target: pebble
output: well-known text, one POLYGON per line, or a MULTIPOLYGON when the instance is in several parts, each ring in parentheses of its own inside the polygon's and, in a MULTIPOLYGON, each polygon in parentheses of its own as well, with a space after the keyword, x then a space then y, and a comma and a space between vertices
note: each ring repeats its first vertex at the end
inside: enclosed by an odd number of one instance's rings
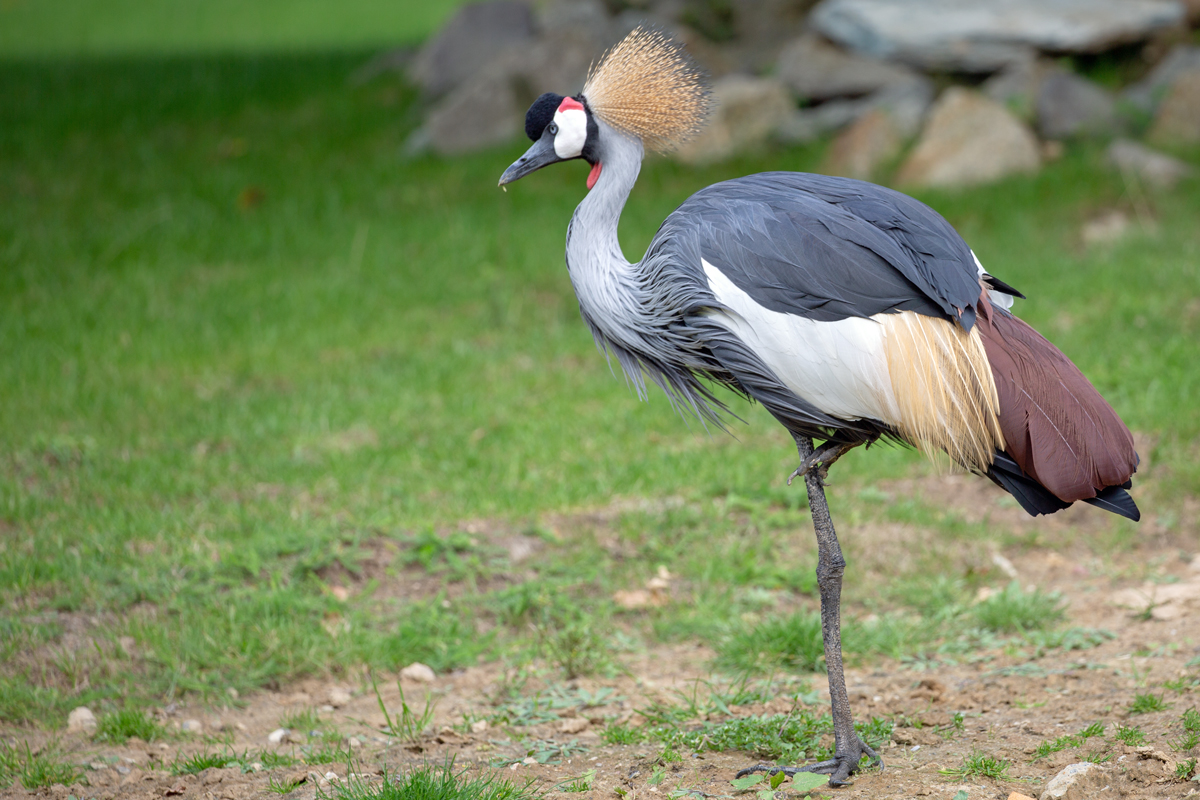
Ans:
POLYGON ((351 694, 348 690, 342 687, 336 686, 330 689, 328 697, 328 703, 335 707, 340 707, 349 703, 352 699, 351 694))
POLYGON ((85 707, 77 707, 69 713, 67 726, 69 732, 93 733, 97 727, 97 721, 95 716, 89 708, 85 707))
POLYGON ((279 728, 272 732, 268 736, 268 742, 272 744, 280 744, 289 732, 289 730, 285 728, 279 728))
POLYGON ((199 720, 193 719, 183 720, 181 726, 181 730, 186 733, 200 733, 203 729, 203 725, 199 720))
POLYGON ((433 670, 428 666, 419 662, 415 662, 400 670, 400 678, 425 683, 431 683, 435 681, 436 676, 433 670))

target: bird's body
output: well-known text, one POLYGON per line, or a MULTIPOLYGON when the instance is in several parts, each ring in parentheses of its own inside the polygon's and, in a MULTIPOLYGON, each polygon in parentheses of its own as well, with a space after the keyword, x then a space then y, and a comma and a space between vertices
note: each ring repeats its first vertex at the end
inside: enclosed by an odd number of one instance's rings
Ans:
POLYGON ((1131 434, 1073 363, 1008 310, 1017 291, 989 275, 957 232, 935 210, 901 193, 860 181, 799 173, 763 173, 712 185, 694 194, 665 220, 639 263, 626 261, 617 240, 618 220, 643 162, 643 142, 669 143, 687 134, 704 112, 691 66, 661 35, 637 31, 605 57, 577 99, 544 94, 530 110, 525 129, 536 143, 500 180, 505 184, 550 163, 580 156, 592 164, 587 193, 571 220, 567 236, 567 266, 583 315, 600 347, 616 358, 641 395, 648 376, 681 408, 716 422, 726 409, 709 388, 714 381, 763 404, 797 441, 818 537, 818 573, 837 742, 835 759, 816 766, 843 782, 864 754, 878 758, 853 732, 841 671, 838 602, 843 561, 823 497, 823 471, 849 448, 884 438, 939 452, 1007 489, 1030 514, 1050 513, 1080 499, 1136 520, 1139 512, 1126 490, 1138 463, 1131 434), (631 92, 646 81, 672 96, 641 98, 631 92), (812 438, 826 440, 814 452, 812 438))

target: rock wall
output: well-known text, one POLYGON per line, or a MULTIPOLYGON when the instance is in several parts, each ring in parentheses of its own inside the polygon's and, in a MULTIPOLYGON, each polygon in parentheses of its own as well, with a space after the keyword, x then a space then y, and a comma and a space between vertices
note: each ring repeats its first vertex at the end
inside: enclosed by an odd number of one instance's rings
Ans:
MULTIPOLYGON (((1147 136, 1162 147, 1200 142, 1200 47, 1185 44, 1200 16, 1192 6, 1175 0, 756 0, 488 0, 465 5, 407 64, 407 78, 422 89, 427 103, 426 122, 407 147, 450 155, 510 141, 522 134, 524 109, 543 91, 573 94, 581 89, 590 63, 637 25, 650 24, 683 42, 712 77, 718 108, 703 135, 676 155, 690 162, 717 161, 770 142, 795 143, 835 136, 823 169, 831 173, 870 179, 895 166, 897 182, 949 186, 969 184, 1038 169, 1044 155, 1061 152, 1063 140, 1147 136), (1064 65, 1104 54, 1123 65, 1118 73, 1143 76, 1126 87, 1101 86, 1064 65)), ((404 60, 385 56, 372 63, 391 65, 404 60)))

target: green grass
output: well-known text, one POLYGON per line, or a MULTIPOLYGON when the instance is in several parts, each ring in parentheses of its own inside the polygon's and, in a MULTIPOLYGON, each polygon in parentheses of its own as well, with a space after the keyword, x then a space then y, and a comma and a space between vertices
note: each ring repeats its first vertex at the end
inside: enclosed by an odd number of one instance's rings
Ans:
POLYGON ((334 14, 322 0, 128 0, 59 0, 53 4, 26 0, 11 0, 0 5, 0 57, 57 56, 283 50, 312 50, 336 48, 384 47, 419 42, 442 23, 463 0, 433 0, 429 2, 361 0, 339 3, 334 14))
POLYGON ((940 774, 946 775, 958 778, 979 777, 984 777, 996 780, 1009 780, 1008 770, 1011 764, 1007 760, 999 759, 977 750, 963 757, 961 765, 956 768, 939 770, 940 774))
POLYGON ((167 730, 145 710, 130 708, 101 715, 98 721, 95 736, 97 740, 122 744, 132 737, 148 742, 164 738, 167 730))
POLYGON ((83 770, 78 766, 60 759, 57 747, 53 744, 43 747, 35 754, 27 743, 16 744, 0 740, 0 790, 17 783, 29 790, 48 788, 55 784, 72 785, 80 781, 83 776, 83 770))
MULTIPOLYGON (((545 171, 501 194, 494 182, 522 145, 454 159, 402 157, 403 144, 422 116, 416 92, 391 78, 354 86, 347 80, 369 52, 0 60, 0 400, 0 651, 0 720, 57 727, 84 701, 102 716, 193 694, 210 700, 311 675, 357 669, 393 670, 419 659, 440 672, 503 656, 525 665, 539 656, 564 675, 618 669, 622 650, 665 641, 704 640, 734 669, 741 641, 757 670, 819 668, 805 616, 815 606, 811 528, 802 488, 782 484, 796 457, 786 434, 760 409, 737 404, 736 438, 681 421, 661 396, 639 404, 595 351, 562 268, 562 235, 586 176, 578 164, 545 171), (673 574, 671 604, 635 612, 613 608, 614 591, 642 587, 662 564, 673 574), (518 565, 466 520, 538 542, 538 555, 518 565), (61 656, 66 621, 83 625, 93 645, 61 656), (433 594, 413 599, 391 589, 418 574, 433 594), (601 523, 554 522, 596 508, 601 523)), ((1160 230, 1089 254, 1077 248, 1077 225, 1096 209, 1124 203, 1121 178, 1103 168, 1101 150, 1080 146, 1036 176, 955 194, 922 193, 963 232, 989 270, 1031 295, 1018 310, 1073 358, 1149 446, 1134 494, 1167 527, 1200 477, 1193 444, 1200 435, 1200 315, 1193 309, 1200 239, 1191 211, 1200 201, 1197 182, 1150 199, 1160 230)), ((1020 603, 988 622, 967 603, 982 581, 976 573, 945 574, 935 548, 883 586, 854 568, 862 546, 847 536, 845 643, 849 660, 882 654, 931 664, 1011 640, 1036 649, 1068 645, 1020 603)), ((919 525, 943 541, 995 542, 994 526, 877 489, 879 482, 932 471, 917 454, 876 446, 839 461, 829 497, 839 523, 919 525)), ((650 159, 621 223, 626 254, 637 258, 664 216, 693 191, 721 179, 767 169, 813 169, 821 147, 772 151, 701 169, 650 159)), ((1115 518, 1085 548, 1131 548, 1136 527, 1115 518)), ((42 14, 25 2, 0 13, 42 14)))
POLYGON ((541 793, 531 788, 531 782, 520 786, 494 774, 475 778, 467 778, 464 771, 456 771, 452 763, 440 765, 427 765, 399 772, 385 772, 381 785, 352 779, 338 783, 329 795, 337 800, 533 800, 541 793))
POLYGON ((1135 695, 1129 706, 1129 711, 1130 715, 1139 714, 1152 713, 1165 710, 1170 707, 1170 703, 1166 702, 1162 695, 1156 695, 1149 693, 1140 693, 1135 695))
POLYGON ((1136 726, 1126 726, 1118 724, 1113 736, 1120 742, 1128 746, 1140 746, 1146 744, 1146 733, 1136 726))
POLYGON ((1034 630, 1042 630, 1064 619, 1065 615, 1064 603, 1060 595, 1045 593, 1038 589, 1024 591, 1015 580, 1003 590, 990 596, 975 606, 973 613, 981 627, 1000 633, 1015 633, 1034 630))
POLYGON ((1036 761, 1062 750, 1082 746, 1088 739, 1104 735, 1106 726, 1102 722, 1097 722, 1081 730, 1077 734, 1063 736, 1051 741, 1041 742, 1034 751, 1032 761, 1036 761))

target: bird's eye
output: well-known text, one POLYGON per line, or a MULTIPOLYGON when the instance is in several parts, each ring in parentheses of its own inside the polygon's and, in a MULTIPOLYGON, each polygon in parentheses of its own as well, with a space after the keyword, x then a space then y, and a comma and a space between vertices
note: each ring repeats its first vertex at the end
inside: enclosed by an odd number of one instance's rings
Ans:
POLYGON ((553 136, 558 134, 559 129, 556 123, 553 122, 549 124, 547 129, 549 133, 553 136))

